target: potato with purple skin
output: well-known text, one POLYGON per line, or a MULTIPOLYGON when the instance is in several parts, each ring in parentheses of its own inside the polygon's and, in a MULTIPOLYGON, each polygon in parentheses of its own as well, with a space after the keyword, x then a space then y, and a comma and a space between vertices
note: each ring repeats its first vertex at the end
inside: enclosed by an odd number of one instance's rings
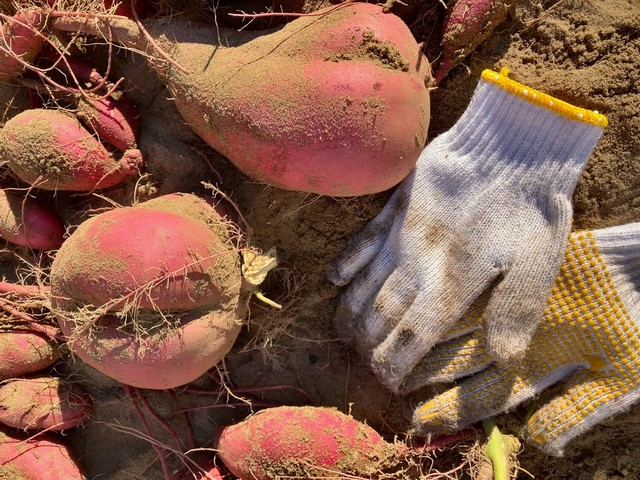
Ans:
POLYGON ((225 156, 249 177, 281 188, 337 196, 352 196, 381 192, 399 183, 413 167, 425 144, 430 116, 429 94, 426 85, 430 79, 429 64, 408 28, 399 17, 384 12, 381 6, 355 2, 331 7, 293 20, 281 28, 267 32, 234 31, 175 19, 144 21, 144 28, 167 55, 160 54, 137 24, 131 20, 61 16, 52 22, 54 29, 92 34, 143 52, 169 89, 184 120, 209 145, 225 156))
POLYGON ((59 110, 33 109, 22 112, 6 122, 0 133, 0 161, 6 162, 9 167, 22 181, 46 190, 89 191, 111 187, 118 184, 131 175, 137 175, 142 165, 142 156, 139 150, 133 149, 127 150, 119 161, 114 158, 97 139, 86 130, 74 116, 59 110))

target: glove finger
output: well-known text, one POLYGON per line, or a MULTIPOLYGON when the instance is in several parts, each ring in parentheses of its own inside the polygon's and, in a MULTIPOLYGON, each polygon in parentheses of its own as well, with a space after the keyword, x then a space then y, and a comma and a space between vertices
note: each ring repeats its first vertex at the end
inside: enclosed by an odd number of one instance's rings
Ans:
MULTIPOLYGON (((490 297, 491 289, 484 291, 473 303, 466 312, 464 316, 459 320, 443 335, 442 342, 446 342, 481 331, 483 330, 484 320, 484 313, 490 297)), ((482 348, 486 348, 485 343, 482 348)))
POLYGON ((510 374, 511 372, 496 365, 489 366, 489 368, 417 407, 413 416, 414 427, 421 432, 432 431, 444 431, 457 430, 494 415, 504 409, 511 390, 521 388, 518 382, 518 377, 510 374))
POLYGON ((524 355, 538 324, 543 318, 545 308, 562 261, 569 231, 552 236, 555 241, 544 242, 530 240, 525 243, 526 247, 519 255, 498 285, 494 288, 485 313, 485 323, 487 338, 487 345, 491 356, 499 362, 504 363, 520 358, 524 355))
POLYGON ((362 272, 358 275, 342 294, 334 315, 334 327, 341 337, 347 340, 353 340, 357 321, 372 302, 387 278, 391 275, 395 268, 394 258, 390 247, 385 245, 374 260, 366 266, 362 272))
POLYGON ((474 375, 460 384, 418 407, 414 413, 414 425, 422 430, 437 429, 460 428, 509 410, 537 395, 543 390, 574 373, 579 368, 584 368, 587 364, 581 363, 566 365, 562 364, 562 359, 549 358, 545 355, 542 360, 537 360, 536 352, 532 352, 531 357, 526 357, 520 364, 502 365, 494 363, 484 370, 474 375))
POLYGON ((424 357, 420 361, 407 377, 401 388, 401 393, 406 394, 429 384, 451 382, 457 379, 471 375, 486 369, 493 361, 487 352, 481 332, 458 338, 438 345, 424 357))
POLYGON ((436 343, 440 341, 445 333, 464 313, 473 301, 489 286, 498 271, 472 264, 467 265, 446 265, 446 256, 434 254, 434 261, 424 263, 433 267, 431 275, 425 276, 428 280, 412 304, 392 331, 374 351, 372 357, 372 365, 380 381, 393 391, 397 391, 406 377, 419 361, 436 343), (452 276, 451 271, 473 273, 470 281, 452 276))
POLYGON ((579 434, 617 413, 627 409, 640 398, 640 392, 636 383, 620 376, 612 377, 609 371, 583 370, 571 378, 563 388, 563 392, 535 412, 530 418, 525 429, 525 435, 526 439, 549 454, 556 456, 561 456, 567 443, 579 434))
POLYGON ((387 279, 379 290, 375 299, 366 309, 362 317, 357 323, 357 336, 359 349, 364 356, 369 358, 372 350, 384 340, 411 306, 417 294, 417 287, 413 286, 407 279, 407 273, 402 269, 395 269, 387 279))
POLYGON ((401 188, 397 188, 379 214, 371 220, 365 228, 349 241, 348 245, 338 258, 327 267, 327 275, 329 280, 336 285, 341 286, 348 284, 360 271, 376 257, 385 244, 389 233, 394 223, 394 219, 401 211, 404 195, 401 188))

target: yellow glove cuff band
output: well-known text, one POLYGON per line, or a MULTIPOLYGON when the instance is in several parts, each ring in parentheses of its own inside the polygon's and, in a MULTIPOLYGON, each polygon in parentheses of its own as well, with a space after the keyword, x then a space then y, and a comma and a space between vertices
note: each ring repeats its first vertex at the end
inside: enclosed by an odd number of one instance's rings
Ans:
POLYGON ((517 96, 529 102, 554 112, 562 116, 575 121, 591 124, 605 128, 608 124, 608 120, 604 115, 597 112, 575 106, 544 93, 526 86, 508 78, 509 68, 504 68, 498 73, 488 69, 483 71, 482 75, 482 79, 492 83, 517 96))

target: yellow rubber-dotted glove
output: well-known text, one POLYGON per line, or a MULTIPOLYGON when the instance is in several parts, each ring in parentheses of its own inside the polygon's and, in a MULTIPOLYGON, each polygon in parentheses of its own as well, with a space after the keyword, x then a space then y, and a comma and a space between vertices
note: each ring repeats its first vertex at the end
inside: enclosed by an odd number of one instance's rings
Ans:
POLYGON ((349 244, 337 261, 329 267, 329 279, 337 285, 348 285, 340 299, 334 321, 340 336, 352 340, 367 358, 380 381, 391 390, 397 390, 414 367, 489 286, 497 282, 485 311, 487 344, 493 358, 505 363, 523 354, 542 315, 570 233, 572 216, 571 196, 580 175, 607 122, 603 114, 579 108, 509 79, 505 71, 498 73, 485 70, 466 111, 452 128, 428 143, 412 172, 398 187, 383 210, 349 244))
POLYGON ((418 407, 414 414, 414 425, 421 431, 454 430, 510 409, 559 381, 565 381, 562 392, 535 412, 526 423, 525 439, 551 454, 561 455, 567 442, 595 424, 627 408, 640 397, 640 222, 607 229, 575 232, 571 235, 562 265, 542 320, 527 351, 519 362, 508 365, 497 365, 488 354, 482 331, 482 314, 487 300, 476 303, 449 333, 447 341, 440 344, 421 360, 404 384, 404 392, 411 391, 427 384, 471 376, 453 388, 418 407))

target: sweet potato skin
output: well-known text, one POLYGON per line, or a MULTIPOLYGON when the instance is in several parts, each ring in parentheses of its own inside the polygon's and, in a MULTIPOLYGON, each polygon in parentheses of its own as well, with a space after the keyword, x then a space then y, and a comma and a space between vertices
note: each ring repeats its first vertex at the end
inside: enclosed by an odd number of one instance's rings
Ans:
POLYGON ((59 248, 62 244, 64 239, 65 229, 59 217, 43 203, 31 196, 15 191, 0 190, 0 237, 14 244, 35 249, 51 250, 59 248))
POLYGON ((109 153, 102 144, 85 129, 76 118, 69 114, 58 110, 38 109, 31 109, 20 113, 8 121, 0 132, 0 159, 7 162, 11 170, 23 181, 39 188, 51 190, 87 191, 111 187, 123 181, 129 174, 138 173, 126 168, 109 153))
POLYGON ((121 382, 135 387, 160 390, 178 387, 195 380, 219 362, 230 350, 241 329, 242 318, 238 313, 238 306, 236 302, 216 308, 187 312, 179 316, 179 324, 167 333, 162 332, 146 334, 136 339, 135 334, 118 331, 123 324, 113 316, 103 317, 99 325, 106 328, 97 335, 87 336, 78 334, 78 323, 59 314, 58 318, 62 332, 69 338, 68 343, 72 352, 85 362, 105 375, 121 382))
POLYGON ((241 46, 224 50, 212 57, 213 45, 198 44, 172 50, 172 55, 178 63, 186 65, 192 73, 184 75, 175 69, 170 69, 166 83, 172 87, 178 109, 189 125, 212 147, 226 156, 249 177, 281 188, 337 196, 363 195, 383 191, 399 183, 413 167, 425 144, 430 115, 429 95, 424 81, 430 77, 429 65, 406 26, 397 16, 382 13, 381 7, 364 3, 351 3, 323 17, 303 17, 293 21, 277 32, 259 37, 241 46), (241 66, 243 75, 235 74, 241 66))
POLYGON ((40 376, 38 377, 11 380, 0 386, 0 422, 11 427, 27 430, 34 429, 63 430, 77 426, 88 417, 91 410, 91 399, 87 394, 74 384, 56 377, 40 376))
POLYGON ((488 38, 498 25, 505 20, 511 7, 515 4, 515 0, 456 0, 451 6, 443 24, 442 51, 442 58, 441 63, 434 76, 436 83, 440 83, 446 75, 481 43, 488 38))
POLYGON ((42 370, 54 364, 60 356, 60 348, 56 342, 39 333, 28 330, 28 326, 23 330, 16 329, 14 330, 0 331, 0 380, 17 377, 42 370))
MULTIPOLYGON (((413 167, 425 144, 430 116, 429 93, 426 84, 430 84, 430 67, 407 26, 396 16, 384 13, 381 6, 353 2, 306 17, 295 19, 277 31, 256 33, 218 30, 215 26, 156 21, 145 22, 145 28, 175 63, 150 61, 171 91, 182 117, 201 138, 225 156, 249 177, 281 188, 337 196, 353 196, 380 192, 397 184, 413 167)), ((100 35, 113 34, 114 40, 154 55, 155 51, 134 22, 121 19, 105 22, 67 17, 54 20, 54 28, 100 35)))
POLYGON ((77 480, 85 480, 77 465, 72 458, 68 449, 56 437, 47 435, 40 435, 35 438, 28 439, 24 436, 12 432, 0 430, 0 478, 4 478, 20 480, 49 480, 54 479, 77 480))
POLYGON ((204 213, 196 211, 192 216, 178 213, 193 203, 200 206, 202 201, 191 195, 181 195, 178 207, 171 212, 170 203, 157 199, 148 207, 143 205, 112 210, 97 216, 83 223, 68 239, 55 257, 51 271, 52 306, 73 353, 104 374, 132 386, 156 389, 172 388, 194 380, 222 359, 230 349, 239 333, 243 309, 240 299, 241 280, 238 252, 229 246, 225 222, 208 205, 210 225, 197 220, 204 213), (83 309, 101 309, 97 319, 83 315, 83 309), (139 329, 132 326, 143 316, 145 324, 139 329), (96 321, 98 330, 89 335, 87 330, 96 321), (105 313, 119 311, 118 316, 105 313))
POLYGON ((317 475, 326 476, 328 472, 367 476, 393 466, 396 461, 397 448, 392 444, 387 443, 375 430, 334 409, 322 407, 294 407, 284 406, 263 410, 239 423, 224 428, 214 436, 214 445, 219 457, 230 471, 239 478, 253 478, 257 480, 267 480, 279 477, 309 478, 317 475))
POLYGON ((236 261, 233 254, 225 253, 226 249, 205 225, 178 214, 136 207, 128 207, 110 211, 84 222, 67 240, 56 256, 52 269, 52 293, 58 306, 63 306, 65 298, 97 307, 107 305, 108 310, 117 311, 125 304, 135 303, 137 308, 152 309, 190 310, 217 305, 225 294, 217 286, 218 270, 230 271, 236 261))
POLYGON ((46 16, 40 8, 30 8, 18 12, 10 19, 0 24, 0 82, 11 82, 17 76, 25 70, 22 62, 31 63, 38 55, 44 43, 44 35, 38 35, 39 31, 43 30, 46 22, 46 16))
POLYGON ((137 147, 137 139, 141 126, 139 113, 134 105, 123 96, 117 100, 111 97, 99 98, 87 95, 80 98, 77 104, 76 116, 86 124, 90 131, 95 131, 98 136, 120 151, 124 152, 137 147))

